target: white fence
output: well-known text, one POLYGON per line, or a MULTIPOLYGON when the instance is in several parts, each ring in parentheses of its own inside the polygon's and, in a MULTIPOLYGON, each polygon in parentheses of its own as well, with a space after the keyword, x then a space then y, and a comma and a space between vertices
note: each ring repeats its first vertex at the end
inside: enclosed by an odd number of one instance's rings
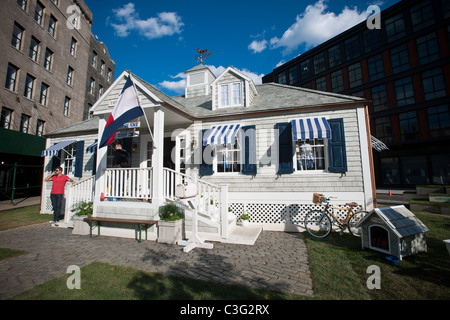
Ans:
POLYGON ((104 184, 102 191, 105 197, 121 198, 126 199, 152 199, 152 168, 115 168, 113 169, 108 169, 104 170, 104 184))
POLYGON ((66 193, 65 214, 65 222, 69 222, 71 220, 74 213, 72 210, 74 206, 81 202, 89 202, 93 201, 94 196, 95 184, 95 176, 91 176, 91 177, 81 180, 72 185, 68 185, 66 193))

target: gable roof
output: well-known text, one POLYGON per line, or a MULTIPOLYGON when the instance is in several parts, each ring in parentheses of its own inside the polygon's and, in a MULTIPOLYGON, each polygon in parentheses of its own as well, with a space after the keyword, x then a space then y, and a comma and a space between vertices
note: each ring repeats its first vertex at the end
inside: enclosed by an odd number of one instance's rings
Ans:
POLYGON ((367 221, 368 221, 369 217, 375 214, 384 221, 387 226, 400 238, 421 233, 430 231, 415 215, 404 206, 400 204, 400 206, 387 207, 381 208, 376 208, 367 215, 358 223, 357 227, 359 227, 367 221))

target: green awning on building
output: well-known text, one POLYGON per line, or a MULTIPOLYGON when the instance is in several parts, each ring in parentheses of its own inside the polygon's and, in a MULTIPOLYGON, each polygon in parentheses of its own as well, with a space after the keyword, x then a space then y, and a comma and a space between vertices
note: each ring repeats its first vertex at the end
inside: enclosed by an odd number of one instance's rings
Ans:
POLYGON ((29 134, 25 134, 18 131, 0 128, 0 153, 6 153, 40 157, 42 152, 45 148, 46 144, 46 138, 33 135, 29 134))

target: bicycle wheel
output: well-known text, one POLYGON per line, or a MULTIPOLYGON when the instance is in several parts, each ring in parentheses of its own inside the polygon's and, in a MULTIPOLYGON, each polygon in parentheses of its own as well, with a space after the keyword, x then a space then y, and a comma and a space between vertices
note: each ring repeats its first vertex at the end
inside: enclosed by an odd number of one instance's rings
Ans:
POLYGON ((359 237, 361 236, 361 228, 358 228, 356 227, 359 223, 368 213, 367 211, 358 211, 350 218, 349 222, 348 227, 349 232, 354 236, 359 237))
POLYGON ((325 211, 311 211, 306 214, 305 220, 305 227, 309 234, 315 237, 320 238, 324 238, 330 234, 332 227, 331 221, 325 211))

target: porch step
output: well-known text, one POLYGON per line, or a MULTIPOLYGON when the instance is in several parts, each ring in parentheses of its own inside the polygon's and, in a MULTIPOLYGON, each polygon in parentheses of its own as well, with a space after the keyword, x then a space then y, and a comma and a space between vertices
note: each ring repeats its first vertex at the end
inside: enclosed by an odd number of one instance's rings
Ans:
POLYGON ((158 212, 157 208, 150 203, 146 202, 119 201, 115 202, 106 202, 106 201, 99 204, 95 209, 94 215, 100 217, 110 218, 129 219, 146 219, 153 220, 158 219, 158 212))

